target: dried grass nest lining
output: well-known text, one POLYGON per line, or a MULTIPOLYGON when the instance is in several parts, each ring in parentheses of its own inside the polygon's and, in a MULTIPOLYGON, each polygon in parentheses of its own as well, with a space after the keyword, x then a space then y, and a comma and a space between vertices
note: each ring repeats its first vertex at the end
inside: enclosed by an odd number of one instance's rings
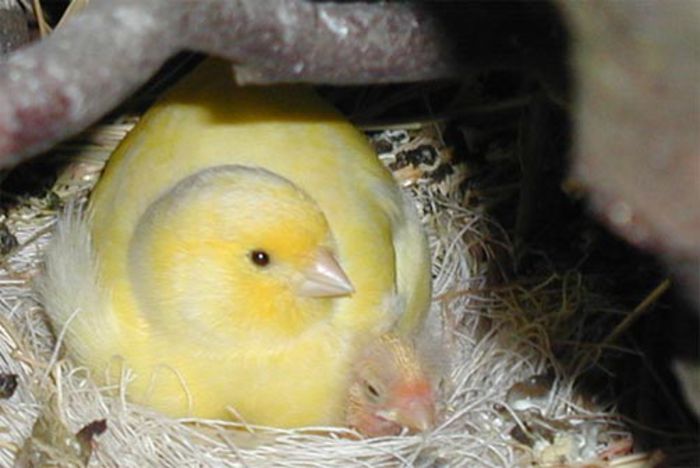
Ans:
MULTIPOLYGON (((532 420, 550 428, 533 431, 543 440, 523 443, 522 433, 529 433, 530 416, 515 410, 526 398, 514 398, 513 385, 556 366, 549 350, 545 327, 524 321, 511 299, 522 293, 530 297, 544 291, 550 298, 559 286, 546 284, 528 290, 503 288, 501 294, 483 290, 496 242, 488 230, 498 229, 479 213, 462 206, 460 171, 454 166, 450 177, 437 177, 439 167, 449 163, 449 153, 436 142, 415 133, 388 131, 375 136, 391 143, 382 158, 403 181, 419 181, 407 189, 418 203, 429 236, 433 258, 434 297, 430 327, 441 330, 448 358, 447 373, 440 386, 442 407, 438 426, 426 434, 361 440, 352 431, 334 428, 275 430, 207 420, 173 420, 147 409, 130 404, 124 400, 124 385, 130 378, 125 369, 120 388, 97 388, 84 370, 62 359, 41 308, 30 290, 29 280, 40 266, 42 251, 50 236, 49 230, 59 211, 48 199, 27 199, 8 213, 6 222, 21 244, 7 257, 0 278, 0 372, 18 374, 18 388, 11 398, 0 401, 0 466, 11 466, 19 450, 23 459, 77 466, 89 457, 92 466, 269 466, 518 466, 531 459, 544 463, 566 459, 570 462, 593 460, 618 433, 624 442, 624 433, 606 413, 580 408, 569 384, 560 378, 540 399, 534 399, 545 416, 532 420), (438 158, 417 167, 395 156, 401 150, 417 143, 432 145, 438 158), (80 445, 73 435, 92 421, 106 419, 108 429, 91 444, 80 445)), ((63 199, 85 196, 103 162, 124 131, 119 131, 100 146, 87 145, 79 151, 54 190, 63 199)))

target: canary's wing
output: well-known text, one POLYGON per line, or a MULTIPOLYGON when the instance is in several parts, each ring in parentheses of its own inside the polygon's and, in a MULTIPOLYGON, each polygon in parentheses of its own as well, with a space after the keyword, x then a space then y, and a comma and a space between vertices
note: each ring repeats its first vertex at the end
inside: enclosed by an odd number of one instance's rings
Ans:
POLYGON ((405 335, 415 333, 422 323, 429 308, 432 295, 431 266, 431 259, 426 237, 422 227, 412 200, 407 196, 403 196, 403 224, 395 223, 394 246, 396 251, 397 288, 399 296, 405 305, 404 309, 395 326, 394 331, 405 335))

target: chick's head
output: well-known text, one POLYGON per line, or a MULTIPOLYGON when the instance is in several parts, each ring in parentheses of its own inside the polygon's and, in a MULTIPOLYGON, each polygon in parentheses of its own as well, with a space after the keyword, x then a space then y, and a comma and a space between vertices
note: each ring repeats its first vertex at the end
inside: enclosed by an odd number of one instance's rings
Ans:
POLYGON ((435 398, 431 380, 424 369, 414 347, 406 339, 390 334, 385 334, 378 338, 361 352, 355 364, 350 386, 346 419, 349 426, 370 437, 396 435, 405 429, 412 431, 425 431, 433 425, 435 417, 435 398))
POLYGON ((290 181, 265 170, 240 166, 220 166, 201 171, 181 181, 148 208, 139 222, 129 248, 129 269, 135 295, 149 315, 148 319, 166 329, 177 321, 176 329, 190 332, 196 328, 210 338, 218 334, 228 339, 264 339, 293 336, 327 317, 332 310, 332 298, 352 293, 352 285, 339 264, 331 233, 325 217, 315 202, 290 181))

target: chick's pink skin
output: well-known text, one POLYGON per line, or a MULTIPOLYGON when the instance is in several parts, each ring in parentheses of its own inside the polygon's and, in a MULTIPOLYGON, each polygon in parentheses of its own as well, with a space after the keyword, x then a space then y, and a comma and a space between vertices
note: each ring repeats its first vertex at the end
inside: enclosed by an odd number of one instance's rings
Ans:
POLYGON ((404 428, 412 432, 424 431, 433 426, 435 418, 435 397, 431 380, 424 371, 414 348, 406 340, 388 333, 362 353, 356 364, 350 389, 347 416, 347 424, 365 436, 374 437, 396 435, 400 434, 404 428))

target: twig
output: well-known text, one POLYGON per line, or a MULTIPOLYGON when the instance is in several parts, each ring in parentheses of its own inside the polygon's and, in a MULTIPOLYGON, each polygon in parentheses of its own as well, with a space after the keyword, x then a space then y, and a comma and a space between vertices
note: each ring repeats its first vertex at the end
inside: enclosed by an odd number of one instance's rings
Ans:
POLYGON ((653 291, 648 294, 640 304, 617 325, 613 330, 600 344, 602 346, 608 345, 617 340, 620 335, 630 327, 632 323, 638 319, 642 314, 649 310, 652 305, 671 287, 671 280, 667 278, 660 283, 653 291))
POLYGON ((51 31, 50 26, 46 22, 45 17, 44 19, 43 9, 41 5, 40 0, 32 0, 32 4, 34 15, 36 19, 39 28, 40 36, 43 37, 47 36, 51 31))

